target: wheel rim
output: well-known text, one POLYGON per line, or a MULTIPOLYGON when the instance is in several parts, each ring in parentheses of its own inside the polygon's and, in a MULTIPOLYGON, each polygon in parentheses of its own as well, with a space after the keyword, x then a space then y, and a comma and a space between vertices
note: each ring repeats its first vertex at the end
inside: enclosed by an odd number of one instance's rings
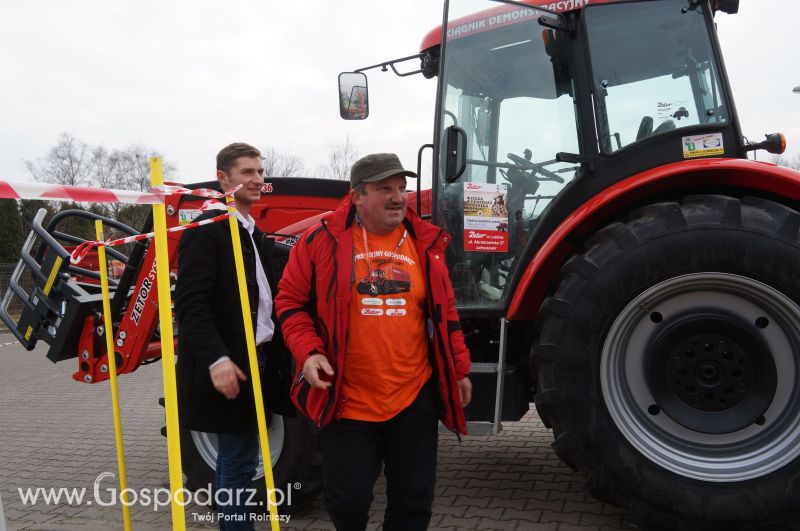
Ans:
POLYGON ((707 272, 676 277, 653 286, 632 300, 612 324, 603 347, 600 363, 600 377, 604 402, 616 426, 633 447, 652 462, 677 474, 698 480, 721 482, 742 481, 766 475, 781 468, 800 455, 800 397, 797 356, 800 351, 800 307, 772 287, 745 277, 723 273, 707 272), (697 333, 696 364, 672 355, 687 350, 690 329, 697 333), (695 383, 694 378, 708 392, 708 402, 689 391, 683 396, 678 391, 695 383), (737 379, 745 386, 743 392, 728 392, 737 379), (729 357, 743 369, 738 376, 734 376, 729 357), (687 381, 674 378, 681 368, 686 369, 687 381), (692 419, 693 410, 701 420, 692 419))
MULTIPOLYGON (((196 431, 190 431, 191 439, 201 458, 212 470, 216 470, 216 464, 218 451, 217 436, 215 433, 211 433, 196 431)), ((282 415, 272 414, 268 428, 268 436, 272 468, 276 465, 282 452, 285 437, 284 422, 282 415)), ((259 454, 259 460, 253 480, 264 478, 264 466, 260 451, 259 454)))

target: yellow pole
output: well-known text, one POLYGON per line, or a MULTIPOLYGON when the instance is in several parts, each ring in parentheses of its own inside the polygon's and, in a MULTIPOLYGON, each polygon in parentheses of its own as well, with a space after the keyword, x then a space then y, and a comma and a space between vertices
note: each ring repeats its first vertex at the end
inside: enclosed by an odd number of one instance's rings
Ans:
POLYGON ((232 199, 229 195, 226 199, 228 206, 230 230, 231 232, 241 306, 251 375, 254 395, 260 444, 262 453, 269 504, 271 527, 273 531, 280 530, 275 497, 274 482, 265 413, 263 405, 262 390, 250 309, 249 299, 247 290, 238 224, 235 215, 235 211, 232 205, 232 199))
MULTIPOLYGON (((173 530, 185 530, 185 505, 181 462, 180 439, 176 382, 169 271, 169 262, 167 241, 165 208, 163 204, 152 204, 155 237, 156 275, 160 329, 162 361, 162 373, 164 389, 167 432, 169 474, 170 482, 173 530)), ((164 184, 162 161, 157 157, 150 158, 151 182, 153 188, 164 184)))
MULTIPOLYGON (((97 247, 102 294, 102 301, 107 354, 115 432, 115 436, 123 517, 125 531, 130 531, 131 527, 129 506, 127 502, 127 483, 120 410, 117 381, 117 371, 114 344, 113 322, 111 314, 105 248, 104 244, 97 247)), ((97 242, 104 242, 102 220, 95 220, 97 242)))

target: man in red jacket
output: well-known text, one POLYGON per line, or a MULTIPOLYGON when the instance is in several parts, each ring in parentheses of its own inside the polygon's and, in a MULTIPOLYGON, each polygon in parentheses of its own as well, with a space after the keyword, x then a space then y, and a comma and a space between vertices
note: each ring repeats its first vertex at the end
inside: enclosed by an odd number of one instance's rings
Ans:
POLYGON ((303 234, 290 254, 274 305, 286 341, 298 364, 291 395, 296 406, 321 428, 321 439, 325 505, 337 530, 362 530, 366 527, 374 483, 384 463, 388 501, 383 529, 407 531, 426 529, 430 519, 435 484, 438 420, 457 433, 466 433, 463 409, 471 400, 470 361, 454 303, 454 297, 443 255, 450 236, 407 209, 406 177, 417 175, 404 169, 395 154, 373 154, 356 161, 351 170, 351 193, 337 209, 303 234))

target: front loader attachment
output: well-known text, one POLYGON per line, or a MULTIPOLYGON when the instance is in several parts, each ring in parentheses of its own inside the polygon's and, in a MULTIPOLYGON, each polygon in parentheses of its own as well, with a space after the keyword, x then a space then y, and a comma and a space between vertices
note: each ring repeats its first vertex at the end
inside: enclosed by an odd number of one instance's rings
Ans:
MULTIPOLYGON (((20 259, 11 277, 0 307, 0 318, 25 348, 31 351, 40 339, 50 346, 47 356, 51 361, 56 362, 76 357, 87 317, 99 318, 101 311, 101 300, 98 269, 89 256, 83 267, 71 263, 69 250, 62 243, 74 245, 82 243, 87 239, 58 230, 70 220, 80 220, 86 226, 93 225, 93 221, 99 219, 107 226, 128 235, 134 235, 138 232, 118 222, 90 212, 75 210, 68 210, 56 214, 46 228, 42 225, 47 210, 39 209, 32 223, 32 228, 23 246, 20 259)), ((110 247, 107 251, 110 260, 128 266, 130 258, 110 247)), ((110 279, 110 290, 115 293, 120 287, 120 281, 110 279)), ((93 333, 93 327, 89 327, 88 333, 93 333)))
MULTIPOLYGON (((111 323, 104 323, 99 269, 95 248, 77 264, 70 262, 70 252, 94 236, 93 222, 99 219, 104 223, 107 237, 112 230, 116 239, 148 233, 152 230, 152 218, 144 221, 141 233, 123 224, 88 211, 68 210, 56 214, 45 224, 46 210, 40 210, 33 221, 31 230, 0 306, 0 318, 26 349, 32 350, 40 339, 49 345, 47 356, 53 363, 77 357, 77 370, 72 376, 77 382, 100 383, 109 377, 109 355, 114 355, 118 374, 133 373, 140 365, 158 361, 162 355, 157 294, 155 247, 142 240, 106 247, 111 295, 111 323), (108 353, 104 334, 113 334, 114 352, 108 353)), ((276 239, 277 247, 286 253, 301 232, 318 220, 320 215, 335 208, 349 188, 348 182, 316 179, 280 178, 264 183, 262 198, 250 211, 261 230, 276 239)), ((181 193, 164 196, 168 232, 167 236, 171 289, 177 279, 178 248, 183 228, 208 208, 208 197, 181 193)), ((277 252, 273 263, 278 276, 286 258, 277 252)), ((189 189, 217 187, 217 182, 188 184, 189 189)))

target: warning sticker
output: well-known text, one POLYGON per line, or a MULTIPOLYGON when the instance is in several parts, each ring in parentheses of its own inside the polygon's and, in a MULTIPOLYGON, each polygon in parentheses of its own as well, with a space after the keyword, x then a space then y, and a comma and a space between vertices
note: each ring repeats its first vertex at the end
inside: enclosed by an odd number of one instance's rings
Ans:
POLYGON ((719 155, 724 154, 723 138, 721 133, 711 133, 709 134, 691 136, 682 138, 683 150, 683 154, 684 158, 694 158, 719 155))
POLYGON ((179 225, 183 226, 191 223, 203 212, 200 210, 182 210, 182 208, 179 212, 179 225))

